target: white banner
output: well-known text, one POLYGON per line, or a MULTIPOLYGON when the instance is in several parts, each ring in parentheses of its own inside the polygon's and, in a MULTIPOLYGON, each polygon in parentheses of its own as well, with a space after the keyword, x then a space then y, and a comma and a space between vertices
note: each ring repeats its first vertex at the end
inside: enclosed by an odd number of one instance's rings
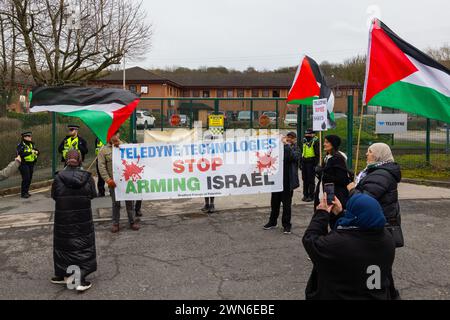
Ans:
POLYGON ((327 106, 327 99, 319 99, 313 101, 313 130, 316 131, 325 131, 328 129, 327 106))
POLYGON ((199 197, 211 197, 248 194, 280 192, 283 190, 283 166, 284 148, 278 135, 271 136, 245 137, 223 140, 214 140, 175 144, 127 144, 113 150, 113 165, 114 179, 117 185, 116 194, 117 200, 150 200, 199 197))

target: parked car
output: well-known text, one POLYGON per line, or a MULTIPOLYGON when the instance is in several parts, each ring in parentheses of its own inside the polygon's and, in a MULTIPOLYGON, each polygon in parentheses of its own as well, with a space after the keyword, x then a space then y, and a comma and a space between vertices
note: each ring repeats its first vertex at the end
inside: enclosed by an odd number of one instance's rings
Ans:
POLYGON ((342 119, 348 118, 346 117, 348 116, 344 113, 335 113, 334 116, 335 116, 335 120, 342 119))
POLYGON ((183 114, 178 115, 180 116, 180 126, 188 126, 190 123, 190 119, 187 115, 183 114))
POLYGON ((142 128, 146 129, 150 128, 154 128, 156 119, 148 110, 137 110, 136 113, 136 124, 137 128, 142 128))
POLYGON ((287 114, 284 120, 284 124, 287 126, 297 126, 297 114, 287 114))
POLYGON ((278 113, 274 112, 267 111, 262 114, 268 116, 272 123, 275 123, 277 118, 277 114, 278 113))
MULTIPOLYGON (((241 111, 238 113, 238 117, 237 120, 240 121, 250 121, 251 116, 251 112, 249 111, 241 111)), ((253 120, 257 120, 258 119, 257 114, 255 111, 253 114, 253 120)))

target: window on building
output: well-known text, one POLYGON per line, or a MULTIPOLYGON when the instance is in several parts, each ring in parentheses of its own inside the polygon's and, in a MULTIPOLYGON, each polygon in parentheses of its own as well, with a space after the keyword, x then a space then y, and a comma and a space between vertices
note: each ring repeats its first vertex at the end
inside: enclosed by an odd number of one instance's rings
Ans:
POLYGON ((199 90, 193 90, 192 92, 192 96, 195 97, 200 97, 200 93, 199 90))
POLYGON ((227 90, 227 96, 228 98, 232 98, 234 95, 234 94, 233 90, 227 90))
POLYGON ((210 96, 210 91, 208 90, 204 90, 202 94, 203 97, 205 98, 209 98, 210 96))
POLYGON ((276 98, 280 97, 280 91, 278 90, 274 90, 272 94, 273 97, 276 98))
POLYGON ((336 97, 341 97, 342 95, 342 91, 338 90, 336 92, 336 97))
POLYGON ((262 96, 266 98, 267 97, 269 97, 269 90, 268 89, 264 89, 262 93, 262 96))
POLYGON ((237 97, 242 97, 240 98, 244 97, 244 90, 242 89, 238 89, 237 92, 237 97))
POLYGON ((129 91, 136 93, 137 91, 137 86, 135 85, 130 85, 129 87, 129 91))
POLYGON ((190 91, 188 90, 184 90, 183 93, 183 97, 189 97, 190 95, 190 91))
POLYGON ((253 89, 252 92, 252 97, 259 97, 259 90, 257 89, 253 89))
POLYGON ((145 85, 143 85, 140 90, 141 94, 148 94, 149 92, 149 86, 145 85))
POLYGON ((222 90, 217 90, 217 97, 221 98, 224 97, 224 91, 222 90))
POLYGON ((352 90, 348 90, 347 93, 348 96, 352 96, 353 95, 353 91, 352 90))

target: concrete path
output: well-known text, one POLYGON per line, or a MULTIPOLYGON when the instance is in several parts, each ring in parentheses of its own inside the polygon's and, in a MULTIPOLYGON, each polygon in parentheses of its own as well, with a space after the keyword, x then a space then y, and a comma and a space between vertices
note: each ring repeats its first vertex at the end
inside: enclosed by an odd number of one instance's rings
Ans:
MULTIPOLYGON (((8 228, 47 225, 52 224, 53 219, 54 201, 50 198, 50 194, 48 190, 39 190, 34 193, 30 199, 24 200, 17 196, 11 196, 0 198, 0 229, 8 228)), ((166 216, 184 214, 192 214, 199 213, 203 203, 203 198, 192 199, 171 200, 144 202, 143 210, 153 216, 166 216)), ((270 194, 251 195, 226 197, 220 197, 216 199, 216 208, 221 211, 264 208, 268 210, 270 203, 270 194)), ((429 199, 450 199, 450 189, 422 186, 410 184, 400 184, 399 189, 399 193, 400 199, 406 200, 429 199)), ((93 200, 94 221, 109 221, 111 216, 111 201, 109 196, 104 198, 98 198, 93 200)), ((306 204, 301 202, 302 194, 301 188, 295 192, 293 204, 302 206, 306 204)), ((124 220, 126 215, 122 214, 124 220)))
MULTIPOLYGON (((53 275, 52 241, 53 235, 51 226, 0 230, 0 299, 41 299, 60 300, 79 299, 83 300, 98 299, 151 299, 155 300, 174 299, 238 299, 299 300, 304 298, 304 292, 312 267, 301 242, 304 231, 311 219, 312 205, 293 207, 293 235, 283 235, 281 228, 265 232, 262 228, 269 218, 266 208, 225 211, 209 216, 204 214, 176 215, 159 217, 150 212, 144 213, 146 220, 138 232, 130 231, 124 222, 120 234, 112 234, 109 230, 109 223, 96 224, 96 238, 98 270, 87 279, 93 281, 93 288, 84 294, 78 294, 64 287, 51 284, 49 280, 53 275)), ((406 247, 396 251, 394 270, 394 279, 403 299, 450 299, 450 278, 448 274, 450 263, 450 211, 450 200, 401 200, 406 247)))

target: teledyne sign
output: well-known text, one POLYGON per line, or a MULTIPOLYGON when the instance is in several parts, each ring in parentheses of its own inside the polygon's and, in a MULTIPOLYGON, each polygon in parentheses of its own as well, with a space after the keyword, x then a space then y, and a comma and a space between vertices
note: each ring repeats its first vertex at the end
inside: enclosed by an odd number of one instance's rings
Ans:
POLYGON ((403 133, 407 132, 407 114, 376 114, 376 134, 386 134, 403 133))

